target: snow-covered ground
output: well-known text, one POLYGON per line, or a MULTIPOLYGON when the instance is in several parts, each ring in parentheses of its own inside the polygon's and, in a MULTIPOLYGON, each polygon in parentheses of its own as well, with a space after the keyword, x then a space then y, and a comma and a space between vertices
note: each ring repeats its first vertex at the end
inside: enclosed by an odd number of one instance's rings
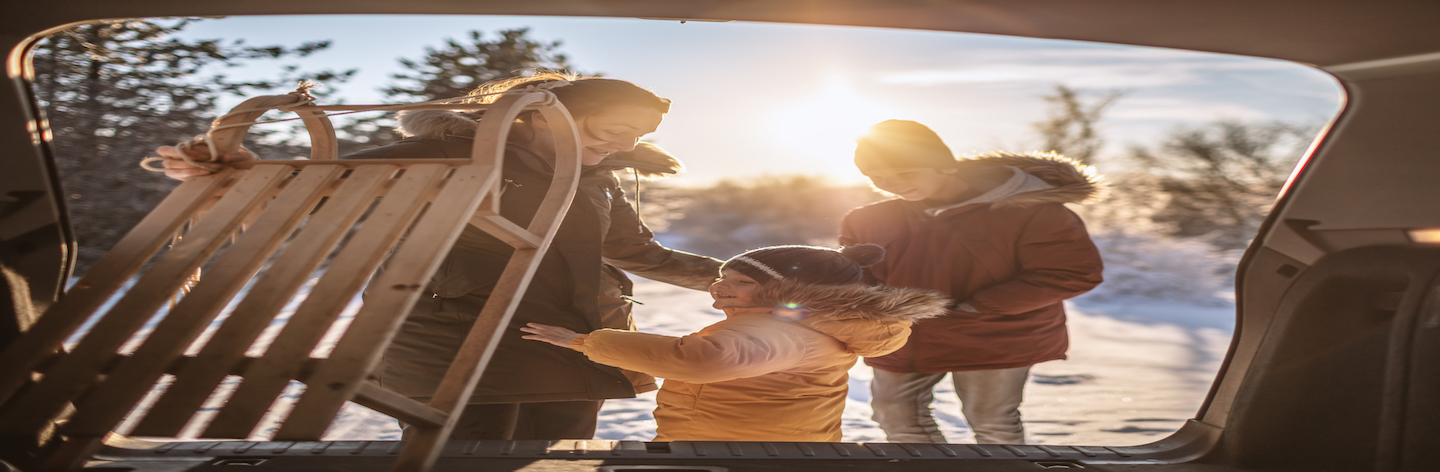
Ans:
MULTIPOLYGON (((1033 367, 1022 412, 1031 444, 1136 445, 1157 441, 1177 429, 1197 411, 1227 349, 1233 327, 1234 306, 1199 306, 1177 302, 1092 300, 1082 298, 1069 305, 1071 346, 1068 360, 1043 363, 1033 367)), ((681 336, 722 319, 723 314, 711 308, 708 294, 648 281, 638 281, 635 298, 643 303, 634 311, 641 330, 681 336)), ((621 440, 648 440, 654 436, 654 392, 636 398, 606 401, 596 439, 621 440)), ((844 440, 862 442, 884 441, 884 434, 869 418, 869 368, 861 364, 851 370, 849 399, 844 416, 844 440)), ((350 404, 325 439, 398 439, 399 432, 393 419, 350 404)), ((973 442, 973 438, 962 418, 950 383, 942 381, 937 389, 935 414, 950 442, 973 442)))

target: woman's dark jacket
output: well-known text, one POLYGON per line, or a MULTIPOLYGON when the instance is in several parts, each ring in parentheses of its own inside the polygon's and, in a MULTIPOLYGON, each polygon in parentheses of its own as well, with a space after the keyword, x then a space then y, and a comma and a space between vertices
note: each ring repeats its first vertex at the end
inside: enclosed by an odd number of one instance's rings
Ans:
MULTIPOLYGON (((678 161, 651 145, 626 153, 616 153, 601 164, 584 170, 571 206, 520 303, 470 402, 474 404, 586 400, 633 397, 637 391, 654 390, 654 379, 592 362, 579 352, 521 338, 518 328, 532 322, 564 327, 584 334, 602 328, 634 329, 629 315, 630 303, 620 296, 630 294, 631 282, 618 268, 644 277, 702 291, 715 279, 721 261, 662 247, 626 201, 610 162, 625 161, 640 168, 658 165, 678 169, 678 161)), ((430 296, 419 300, 386 352, 378 376, 382 386, 412 398, 425 399, 432 395, 500 276, 513 248, 472 226, 467 226, 428 285, 430 296)), ((417 118, 453 122, 452 117, 468 121, 459 128, 473 130, 474 122, 449 112, 418 112, 400 118, 413 136, 387 146, 356 153, 347 158, 469 158, 473 141, 417 118)), ((503 162, 501 214, 522 227, 527 226, 548 189, 553 174, 549 163, 524 148, 509 146, 503 162)))

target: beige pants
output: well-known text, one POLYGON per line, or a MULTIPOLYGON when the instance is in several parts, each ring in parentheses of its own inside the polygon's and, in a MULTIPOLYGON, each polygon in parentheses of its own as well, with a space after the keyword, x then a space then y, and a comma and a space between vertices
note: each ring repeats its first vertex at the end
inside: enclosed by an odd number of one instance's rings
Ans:
MULTIPOLYGON (((1019 409, 1030 366, 1006 369, 950 372, 965 420, 974 433, 976 444, 1024 444, 1024 430, 1019 409)), ((947 374, 897 373, 874 369, 874 378, 871 384, 873 418, 886 433, 888 441, 894 443, 947 443, 932 413, 933 389, 947 374)))

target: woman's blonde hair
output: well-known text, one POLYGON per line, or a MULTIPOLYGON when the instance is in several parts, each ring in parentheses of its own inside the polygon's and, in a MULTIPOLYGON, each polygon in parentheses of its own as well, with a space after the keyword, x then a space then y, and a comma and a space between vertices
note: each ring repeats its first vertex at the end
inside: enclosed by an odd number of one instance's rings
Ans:
POLYGON ((483 103, 492 103, 506 92, 549 83, 564 81, 570 84, 548 88, 565 107, 574 118, 579 118, 594 114, 612 106, 628 104, 654 109, 662 113, 668 113, 671 101, 660 97, 647 90, 627 81, 597 77, 587 77, 565 71, 538 69, 529 75, 517 76, 486 82, 472 91, 472 95, 485 94, 473 100, 483 103))

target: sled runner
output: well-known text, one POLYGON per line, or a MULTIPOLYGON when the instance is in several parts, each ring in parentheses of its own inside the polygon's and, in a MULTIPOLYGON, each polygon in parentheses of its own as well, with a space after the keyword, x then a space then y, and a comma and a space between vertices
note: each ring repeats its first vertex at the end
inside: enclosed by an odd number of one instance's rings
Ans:
POLYGON ((310 160, 259 160, 224 164, 215 174, 185 180, 40 318, 34 327, 0 354, 0 433, 6 441, 39 441, 58 422, 63 443, 48 456, 47 469, 80 467, 110 433, 175 437, 189 424, 203 424, 207 404, 224 403, 199 433, 199 437, 243 439, 257 433, 269 416, 284 416, 273 436, 276 441, 318 440, 347 401, 353 401, 419 428, 400 454, 395 470, 426 470, 432 465, 498 342, 497 331, 506 326, 574 196, 580 168, 578 135, 572 118, 551 93, 540 89, 507 94, 492 104, 429 104, 385 106, 389 109, 484 109, 470 159, 337 160, 334 133, 326 112, 376 107, 315 106, 303 92, 250 99, 216 122, 207 143, 217 156, 237 149, 253 121, 272 108, 298 113, 313 140, 310 160), (423 404, 382 388, 366 378, 465 225, 472 224, 516 248, 492 295, 432 400, 423 404), (527 228, 499 216, 500 180, 506 137, 516 115, 534 109, 556 126, 557 170, 545 198, 527 228), (277 398, 295 381, 305 387, 286 416, 277 398), (363 288, 367 291, 361 308, 348 320, 341 313, 363 288), (341 333, 328 354, 314 355, 327 333, 341 333), (298 301, 288 321, 276 319, 293 297, 298 301), (142 416, 128 431, 117 430, 132 412, 142 416), (206 330, 223 313, 227 316, 211 333, 206 330), (371 278, 388 256, 383 272, 371 278))

